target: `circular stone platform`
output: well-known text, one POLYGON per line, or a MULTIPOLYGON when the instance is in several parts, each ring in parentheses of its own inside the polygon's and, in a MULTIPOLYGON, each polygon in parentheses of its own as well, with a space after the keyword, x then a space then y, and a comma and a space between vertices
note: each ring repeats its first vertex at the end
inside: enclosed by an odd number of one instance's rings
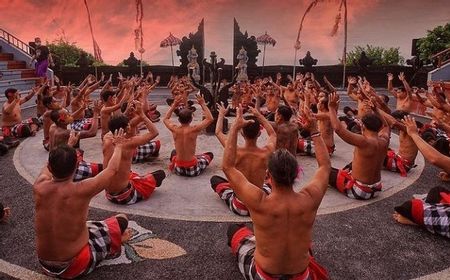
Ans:
MULTIPOLYGON (((250 219, 234 215, 213 191, 210 186, 209 179, 214 175, 224 176, 220 167, 223 154, 223 148, 215 136, 201 134, 197 139, 197 153, 210 151, 214 153, 214 159, 211 164, 200 176, 192 178, 181 177, 170 173, 161 185, 147 201, 143 201, 133 205, 125 206, 113 204, 106 199, 104 193, 97 195, 91 202, 91 207, 117 212, 169 219, 224 222, 229 221, 246 221, 250 219)), ((318 215, 342 211, 366 205, 388 197, 412 184, 420 175, 424 166, 424 160, 420 152, 416 160, 417 167, 410 171, 406 178, 392 172, 382 171, 383 190, 375 199, 368 201, 360 201, 349 199, 334 189, 329 188, 320 206, 318 215)), ((14 163, 19 173, 32 184, 47 161, 48 155, 42 145, 43 136, 42 131, 37 136, 26 139, 16 150, 14 156, 14 163)), ((141 174, 163 168, 168 174, 169 156, 174 146, 172 136, 161 120, 156 124, 160 134, 157 139, 161 140, 160 157, 152 162, 133 165, 133 170, 141 174)), ((344 142, 335 134, 336 153, 331 157, 332 167, 341 168, 351 161, 353 153, 353 147, 344 142)), ((84 155, 85 161, 102 162, 102 152, 100 136, 100 131, 97 137, 81 140, 81 148, 85 151, 84 155)), ((304 171, 303 175, 296 182, 295 189, 299 190, 313 175, 317 165, 315 158, 304 156, 296 156, 304 171)), ((398 150, 398 138, 395 134, 391 137, 391 148, 398 150)), ((264 130, 258 142, 262 146, 268 137, 264 130)), ((194 114, 194 121, 199 121, 201 114, 199 107, 194 114)), ((157 106, 163 115, 168 111, 168 106, 157 106)), ((241 136, 238 142, 243 143, 241 136)), ((229 118, 231 124, 233 119, 229 118)), ((177 121, 174 116, 173 121, 177 121)))

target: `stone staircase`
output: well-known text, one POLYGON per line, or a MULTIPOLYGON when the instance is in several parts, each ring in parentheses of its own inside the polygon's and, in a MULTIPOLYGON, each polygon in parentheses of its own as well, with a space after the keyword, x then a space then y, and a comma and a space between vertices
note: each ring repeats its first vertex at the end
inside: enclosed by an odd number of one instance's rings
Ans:
POLYGON ((0 45, 0 100, 4 98, 4 91, 8 88, 15 88, 21 91, 27 91, 31 89, 35 84, 38 78, 36 78, 34 69, 27 68, 26 62, 24 61, 15 60, 13 54, 11 53, 2 52, 2 49, 0 45))

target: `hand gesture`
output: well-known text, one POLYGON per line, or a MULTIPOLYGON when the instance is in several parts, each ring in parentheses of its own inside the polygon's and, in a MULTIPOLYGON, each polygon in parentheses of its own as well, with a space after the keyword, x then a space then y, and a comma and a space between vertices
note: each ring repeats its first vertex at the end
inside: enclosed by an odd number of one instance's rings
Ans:
POLYGON ((328 105, 330 109, 333 109, 337 111, 339 107, 339 104, 340 100, 339 95, 335 92, 334 92, 330 94, 329 99, 328 105))
POLYGON ((100 81, 102 81, 103 82, 105 78, 105 75, 102 71, 101 73, 101 77, 100 81))
POLYGON ((219 115, 225 116, 227 113, 230 107, 230 106, 229 104, 226 108, 223 106, 223 102, 220 102, 220 104, 217 104, 218 109, 219 111, 219 115))
POLYGON ((112 141, 114 146, 117 147, 121 147, 126 143, 128 139, 125 138, 125 134, 123 128, 119 128, 121 129, 114 131, 113 136, 113 141, 112 141))
POLYGON ((388 81, 393 81, 394 78, 392 73, 388 73, 387 75, 388 79, 388 81))
POLYGON ((403 120, 402 121, 403 123, 406 127, 408 135, 418 134, 418 129, 414 118, 410 116, 405 116, 403 120))
POLYGON ((120 80, 124 80, 124 78, 121 72, 118 72, 118 79, 120 80))
POLYGON ((281 73, 277 73, 276 78, 276 80, 281 80, 282 78, 282 74, 281 73))
POLYGON ((239 104, 239 108, 237 109, 237 113, 234 125, 237 129, 240 129, 248 125, 249 124, 254 123, 254 120, 245 120, 243 117, 243 109, 241 104, 239 104))
POLYGON ((75 131, 71 131, 69 137, 67 144, 72 147, 76 145, 78 143, 80 136, 80 132, 75 131))
POLYGON ((293 81, 293 79, 291 75, 287 75, 287 77, 289 81, 293 81))
POLYGON ((253 107, 250 107, 249 110, 250 113, 252 114, 258 119, 264 118, 264 117, 260 112, 260 111, 253 107))
POLYGON ((357 84, 357 81, 355 77, 351 76, 349 76, 348 79, 348 84, 352 84, 353 85, 357 84))
POLYGON ((159 83, 160 81, 160 76, 157 76, 155 82, 155 83, 159 83))
POLYGON ((301 120, 302 127, 310 132, 315 132, 318 130, 317 125, 317 120, 315 116, 309 108, 305 108, 302 110, 302 114, 300 118, 301 120))
POLYGON ((136 110, 136 113, 140 115, 140 116, 144 116, 145 114, 143 108, 143 106, 141 102, 137 100, 135 100, 132 102, 136 110))
POLYGON ((205 105, 205 101, 203 97, 200 93, 199 91, 196 95, 196 98, 199 105, 201 106, 205 105))
POLYGON ((404 80, 405 82, 405 77, 404 72, 400 72, 400 74, 398 76, 399 80, 403 82, 404 80))

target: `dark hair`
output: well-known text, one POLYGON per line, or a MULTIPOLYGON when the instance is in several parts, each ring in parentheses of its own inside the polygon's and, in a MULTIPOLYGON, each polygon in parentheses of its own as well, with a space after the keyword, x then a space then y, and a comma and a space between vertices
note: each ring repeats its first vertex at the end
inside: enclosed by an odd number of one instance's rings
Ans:
POLYGON ((32 133, 30 125, 26 124, 22 124, 19 129, 20 129, 20 137, 25 138, 30 137, 32 133))
POLYGON ((75 149, 65 144, 60 145, 49 153, 49 158, 48 162, 49 162, 50 171, 55 178, 59 179, 63 179, 68 177, 74 173, 77 163, 77 157, 75 149))
POLYGON ((291 118, 293 113, 291 108, 285 105, 280 105, 277 110, 278 114, 281 116, 284 121, 290 121, 291 118))
POLYGON ((382 128, 383 124, 381 120, 377 115, 373 114, 368 114, 364 116, 363 116, 361 120, 365 127, 369 130, 375 132, 377 132, 382 128))
POLYGON ((120 111, 121 109, 121 113, 124 113, 126 110, 128 106, 128 102, 124 102, 121 106, 120 111))
POLYGON ((318 113, 318 109, 317 104, 310 104, 310 108, 313 113, 318 113))
POLYGON ((244 116, 244 119, 247 120, 253 120, 253 122, 248 124, 244 127, 242 129, 244 137, 248 139, 255 139, 259 136, 260 130, 260 123, 255 116, 244 116))
POLYGON ((343 109, 344 114, 346 114, 350 111, 351 112, 354 114, 355 114, 353 109, 348 106, 345 106, 343 109))
POLYGON ((188 124, 192 121, 193 117, 192 118, 193 111, 187 108, 182 108, 178 113, 178 119, 181 124, 188 124))
POLYGON ((59 122, 59 118, 60 114, 59 115, 59 110, 52 110, 50 114, 50 118, 54 123, 58 123, 59 122))
POLYGON ((114 133, 115 131, 120 129, 121 128, 125 130, 127 127, 129 123, 129 118, 123 115, 118 115, 120 116, 115 116, 111 118, 108 124, 108 127, 110 131, 114 133))
POLYGON ((442 154, 448 157, 449 155, 449 141, 443 137, 438 137, 436 140, 435 145, 434 143, 434 148, 440 152, 442 154))
POLYGON ((295 157, 286 149, 278 149, 269 157, 268 170, 272 178, 276 184, 281 186, 292 187, 293 184, 298 174, 298 163, 295 157))
POLYGON ((390 99, 389 96, 388 96, 385 94, 381 94, 381 96, 384 100, 384 101, 387 105, 390 99))
POLYGON ((395 119, 399 120, 403 120, 405 116, 408 116, 409 114, 409 112, 402 110, 397 110, 391 113, 391 114, 395 119))
POLYGON ((49 96, 45 96, 42 100, 43 105, 47 108, 49 108, 49 107, 53 102, 53 97, 49 96))
POLYGON ((105 103, 109 98, 109 97, 113 96, 116 94, 112 91, 106 91, 102 93, 101 96, 102 99, 105 103))
POLYGON ((13 94, 17 92, 17 89, 13 88, 10 88, 6 89, 4 93, 5 93, 5 96, 7 99, 12 92, 13 94))

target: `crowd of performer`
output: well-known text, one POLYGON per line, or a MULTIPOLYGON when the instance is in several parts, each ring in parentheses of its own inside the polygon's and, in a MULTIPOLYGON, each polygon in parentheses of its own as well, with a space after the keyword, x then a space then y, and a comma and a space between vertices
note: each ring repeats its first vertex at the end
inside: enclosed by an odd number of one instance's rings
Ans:
MULTIPOLYGON (((441 169, 439 175, 442 185, 431 188, 425 199, 413 199, 395 207, 393 217, 398 223, 419 225, 431 232, 450 238, 450 189, 443 186, 450 181, 449 137, 450 133, 450 91, 441 83, 430 83, 428 90, 410 87, 402 72, 397 77, 404 86, 393 88, 394 75, 387 74, 389 96, 378 93, 364 77, 348 77, 348 95, 358 106, 341 108, 339 94, 326 77, 321 84, 312 73, 258 78, 251 82, 221 81, 218 91, 217 117, 209 111, 213 101, 206 88, 187 76, 172 76, 168 84, 172 97, 166 100, 170 108, 161 120, 173 136, 174 148, 170 154, 169 172, 186 177, 200 176, 214 158, 214 153, 197 149, 197 136, 215 121, 215 135, 224 149, 222 168, 226 178, 216 175, 209 178, 211 188, 235 215, 252 217, 253 230, 242 224, 229 226, 228 243, 237 259, 241 273, 248 279, 328 279, 328 275, 311 254, 312 227, 320 204, 329 186, 351 199, 364 200, 372 199, 383 191, 381 170, 385 169, 405 177, 414 167, 419 150, 431 164, 441 169), (292 188, 299 172, 298 156, 315 157, 318 166, 309 182, 297 192, 292 188), (331 167, 330 157, 340 152, 334 141, 335 135, 354 147, 353 160, 345 166, 331 167), (399 150, 389 148, 392 131, 399 131, 399 150), (429 114, 431 121, 420 124, 410 113, 429 114), (198 123, 193 120, 194 110, 201 110, 203 117, 198 123), (225 117, 234 119, 227 134, 224 128, 225 117), (263 146, 257 143, 263 130, 268 136, 263 146), (392 96, 396 99, 395 110, 391 110, 387 103, 392 96), (238 134, 243 135, 244 145, 237 146, 238 134)), ((7 100, 2 107, 2 134, 0 150, 4 153, 18 145, 18 138, 43 135, 43 149, 49 151, 48 163, 37 178, 33 187, 36 210, 35 229, 39 261, 48 276, 71 278, 89 273, 104 259, 120 255, 120 245, 129 238, 128 219, 122 213, 100 222, 87 222, 89 201, 103 190, 111 203, 129 205, 148 199, 157 188, 164 185, 166 171, 157 169, 142 175, 132 170, 134 164, 151 161, 159 156, 161 144, 155 124, 162 117, 150 94, 161 80, 150 73, 144 77, 124 77, 118 72, 118 84, 114 85, 111 77, 89 75, 78 85, 64 84, 59 79, 54 87, 45 82, 35 87, 23 98, 16 89, 6 89, 5 94, 7 100), (99 130, 103 156, 102 162, 87 162, 80 144, 83 139, 96 137, 99 130), (30 100, 36 95, 37 117, 22 119, 21 105, 30 100), (95 101, 91 95, 97 90, 101 97, 95 101)), ((0 219, 5 220, 10 214, 10 209, 1 205, 0 219)))

